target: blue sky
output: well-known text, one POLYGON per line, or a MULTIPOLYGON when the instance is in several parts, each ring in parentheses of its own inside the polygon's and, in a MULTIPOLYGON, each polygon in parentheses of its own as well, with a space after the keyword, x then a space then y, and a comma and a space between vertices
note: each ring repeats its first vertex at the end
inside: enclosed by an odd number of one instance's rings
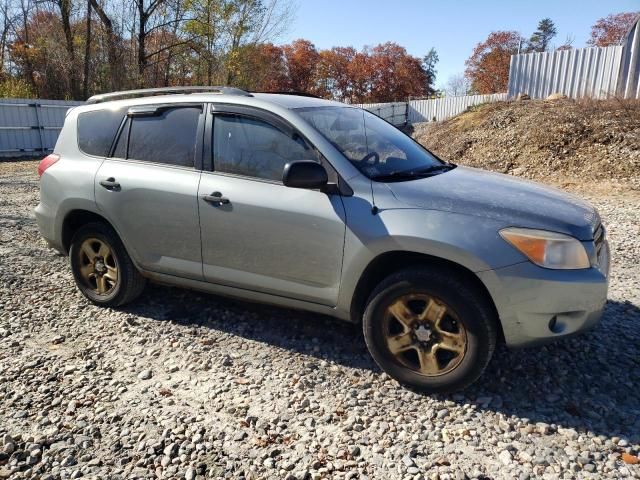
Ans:
POLYGON ((564 0, 509 1, 499 0, 471 1, 384 0, 299 0, 296 18, 281 42, 285 43, 298 38, 309 39, 319 50, 335 46, 353 46, 359 49, 364 46, 393 41, 405 47, 410 54, 421 57, 433 46, 438 52, 440 59, 436 85, 444 85, 450 76, 464 71, 464 63, 477 43, 484 40, 492 30, 516 30, 528 38, 535 29, 539 20, 549 16, 555 23, 558 33, 554 41, 560 46, 569 34, 574 38, 574 47, 583 47, 589 36, 591 26, 600 18, 612 13, 640 10, 640 0, 564 0))

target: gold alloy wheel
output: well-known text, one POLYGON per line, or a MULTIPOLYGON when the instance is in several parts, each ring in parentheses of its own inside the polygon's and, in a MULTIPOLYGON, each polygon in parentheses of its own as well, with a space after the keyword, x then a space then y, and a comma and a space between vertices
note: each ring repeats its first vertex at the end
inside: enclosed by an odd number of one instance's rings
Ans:
POLYGON ((100 295, 107 295, 111 293, 116 286, 119 278, 117 261, 110 246, 105 242, 96 238, 88 238, 82 244, 80 248, 80 274, 86 285, 94 292, 100 295))
POLYGON ((456 368, 465 356, 467 345, 467 334, 463 324, 459 320, 455 312, 442 302, 426 294, 407 294, 396 299, 386 310, 383 323, 384 332, 387 348, 397 362, 419 374, 427 376, 437 376, 445 374, 456 368))

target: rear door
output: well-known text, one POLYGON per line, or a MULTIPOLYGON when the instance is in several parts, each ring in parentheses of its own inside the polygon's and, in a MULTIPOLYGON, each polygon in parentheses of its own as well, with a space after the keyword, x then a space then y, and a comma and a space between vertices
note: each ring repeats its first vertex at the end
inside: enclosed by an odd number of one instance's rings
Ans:
POLYGON ((197 194, 202 153, 202 136, 204 121, 203 104, 159 105, 130 108, 126 119, 121 128, 112 156, 104 161, 95 178, 95 195, 98 206, 117 230, 129 252, 142 268, 152 271, 202 280, 202 264, 197 194))
POLYGON ((336 305, 342 262, 345 231, 345 212, 340 195, 313 190, 285 187, 282 182, 283 167, 288 162, 298 160, 324 161, 320 154, 298 134, 275 117, 246 108, 221 107, 216 105, 212 120, 208 120, 204 143, 210 144, 214 171, 204 170, 199 189, 199 205, 203 251, 203 264, 205 279, 210 282, 328 305, 336 305), (221 201, 212 201, 212 197, 222 197, 221 201))

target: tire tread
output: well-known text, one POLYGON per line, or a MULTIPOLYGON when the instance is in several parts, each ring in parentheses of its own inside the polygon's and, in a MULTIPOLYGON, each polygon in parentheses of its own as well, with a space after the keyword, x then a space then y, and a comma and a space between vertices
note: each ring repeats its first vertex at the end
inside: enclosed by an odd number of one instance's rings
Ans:
POLYGON ((388 290, 404 284, 418 284, 431 285, 436 284, 457 292, 470 307, 479 313, 482 318, 480 324, 485 329, 486 347, 469 373, 463 380, 450 387, 446 386, 429 386, 412 384, 404 382, 391 372, 386 372, 401 383, 415 390, 424 392, 447 393, 464 389, 473 383, 481 376, 488 364, 495 350, 498 336, 498 327, 497 314, 492 303, 476 285, 470 285, 468 279, 454 270, 440 267, 422 267, 418 268, 414 267, 402 270, 390 275, 374 288, 367 301, 364 315, 363 328, 366 345, 377 363, 384 369, 380 364, 373 339, 373 330, 376 324, 371 317, 376 304, 376 300, 388 290))

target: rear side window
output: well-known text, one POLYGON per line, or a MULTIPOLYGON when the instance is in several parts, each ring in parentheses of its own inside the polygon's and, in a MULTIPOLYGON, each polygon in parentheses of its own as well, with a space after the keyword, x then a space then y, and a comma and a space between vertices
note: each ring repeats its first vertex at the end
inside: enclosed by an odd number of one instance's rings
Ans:
POLYGON ((184 107, 166 109, 154 116, 134 116, 131 120, 129 136, 129 142, 127 158, 178 166, 193 167, 195 154, 199 118, 202 110, 200 106, 184 107))
POLYGON ((87 112, 79 114, 78 119, 78 144, 81 151, 87 154, 98 156, 108 156, 115 136, 126 114, 127 108, 115 109, 117 110, 106 109, 87 112))

